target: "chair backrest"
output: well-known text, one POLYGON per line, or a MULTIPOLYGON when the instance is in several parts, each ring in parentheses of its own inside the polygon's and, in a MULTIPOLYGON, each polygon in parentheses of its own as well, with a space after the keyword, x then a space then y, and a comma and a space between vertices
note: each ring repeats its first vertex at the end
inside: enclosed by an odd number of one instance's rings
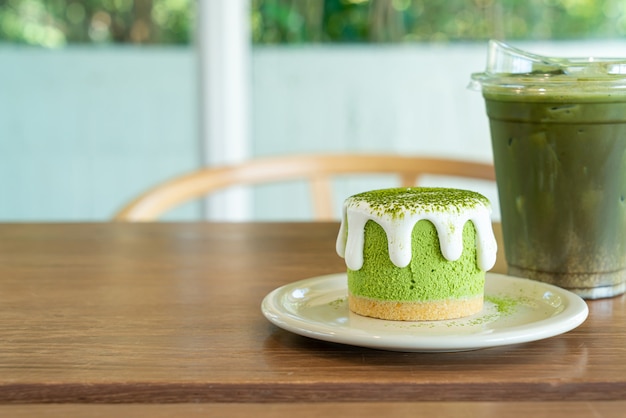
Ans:
POLYGON ((215 191, 238 185, 250 185, 302 179, 310 182, 315 220, 333 220, 332 190, 331 183, 334 176, 352 174, 397 174, 400 179, 400 185, 408 187, 416 185, 421 175, 438 175, 487 180, 496 180, 492 164, 437 158, 426 158, 396 155, 338 154, 319 155, 309 154, 254 159, 238 164, 204 168, 172 179, 155 187, 133 200, 115 215, 114 219, 118 221, 152 221, 173 207, 191 200, 207 195, 215 191))

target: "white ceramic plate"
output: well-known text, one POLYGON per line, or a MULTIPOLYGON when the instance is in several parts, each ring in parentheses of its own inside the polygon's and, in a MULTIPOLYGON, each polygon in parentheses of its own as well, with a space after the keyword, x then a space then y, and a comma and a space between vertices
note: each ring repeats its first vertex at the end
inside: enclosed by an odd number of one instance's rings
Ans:
POLYGON ((410 322, 382 320, 364 317, 350 312, 347 305, 347 276, 343 273, 311 278, 286 285, 274 290, 265 297, 262 304, 262 311, 267 319, 279 327, 300 335, 327 341, 371 348, 406 352, 461 351, 528 342, 548 338, 570 331, 583 323, 588 314, 588 307, 580 297, 559 287, 536 281, 487 272, 485 288, 485 302, 483 311, 473 316, 455 320, 410 322))

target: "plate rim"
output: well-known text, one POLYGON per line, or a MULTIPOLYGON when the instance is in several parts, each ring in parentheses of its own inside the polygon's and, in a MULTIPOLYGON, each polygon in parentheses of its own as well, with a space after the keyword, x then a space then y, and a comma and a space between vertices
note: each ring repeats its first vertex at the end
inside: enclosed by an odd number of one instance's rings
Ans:
MULTIPOLYGON (((269 321, 280 328, 299 335, 320 340, 347 345, 392 351, 415 352, 444 352, 472 350, 530 342, 553 337, 570 331, 582 324, 588 316, 588 306, 581 297, 567 290, 548 283, 498 273, 486 272, 486 280, 506 279, 510 283, 520 282, 527 286, 539 286, 562 297, 566 304, 564 309, 553 316, 503 330, 478 335, 472 334, 463 336, 455 335, 426 335, 412 336, 411 338, 388 335, 383 336, 363 333, 347 335, 309 321, 303 317, 288 313, 278 301, 279 297, 289 289, 296 289, 315 282, 328 283, 345 280, 347 289, 347 273, 341 272, 314 276, 288 283, 274 289, 265 296, 261 304, 262 313, 269 321)), ((379 321, 386 320, 362 317, 366 320, 379 321)))

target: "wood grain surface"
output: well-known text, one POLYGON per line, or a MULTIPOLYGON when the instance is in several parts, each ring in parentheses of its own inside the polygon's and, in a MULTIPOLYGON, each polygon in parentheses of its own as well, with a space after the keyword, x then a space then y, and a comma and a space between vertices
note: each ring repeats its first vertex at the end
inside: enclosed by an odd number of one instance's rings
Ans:
POLYGON ((33 417, 42 418, 65 417, 71 416, 94 417, 128 416, 135 417, 148 416, 152 418, 183 417, 191 418, 198 417, 259 418, 269 418, 293 416, 300 418, 345 417, 374 418, 428 417, 445 418, 473 417, 486 418, 553 418, 557 417, 578 418, 623 418, 626 410, 626 401, 557 402, 395 402, 377 403, 373 402, 315 403, 255 403, 169 404, 163 405, 143 404, 87 405, 83 404, 47 405, 0 405, 0 416, 19 418, 33 417))
POLYGON ((334 253, 337 223, 215 223, 153 224, 104 223, 100 224, 0 224, 0 403, 81 403, 292 402, 376 401, 383 402, 447 401, 464 402, 626 400, 626 297, 589 301, 590 314, 584 325, 566 334, 537 342, 459 353, 402 353, 381 351, 323 342, 291 334, 270 324, 259 311, 262 298, 274 288, 296 280, 345 270, 343 261, 334 253))

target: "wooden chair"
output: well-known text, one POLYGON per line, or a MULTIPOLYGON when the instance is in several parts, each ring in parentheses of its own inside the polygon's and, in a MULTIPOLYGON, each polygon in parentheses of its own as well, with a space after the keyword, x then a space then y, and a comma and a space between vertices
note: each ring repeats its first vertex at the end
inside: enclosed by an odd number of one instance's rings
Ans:
POLYGON ((333 209, 331 187, 332 178, 341 175, 368 174, 398 174, 402 186, 414 186, 423 174, 461 177, 495 181, 493 165, 483 163, 437 158, 424 158, 398 155, 336 154, 317 155, 313 154, 254 159, 238 164, 204 168, 172 179, 155 187, 133 200, 115 215, 114 219, 118 221, 152 221, 157 219, 161 214, 178 205, 209 194, 215 191, 238 185, 250 185, 303 179, 310 182, 315 220, 333 220, 333 209))

